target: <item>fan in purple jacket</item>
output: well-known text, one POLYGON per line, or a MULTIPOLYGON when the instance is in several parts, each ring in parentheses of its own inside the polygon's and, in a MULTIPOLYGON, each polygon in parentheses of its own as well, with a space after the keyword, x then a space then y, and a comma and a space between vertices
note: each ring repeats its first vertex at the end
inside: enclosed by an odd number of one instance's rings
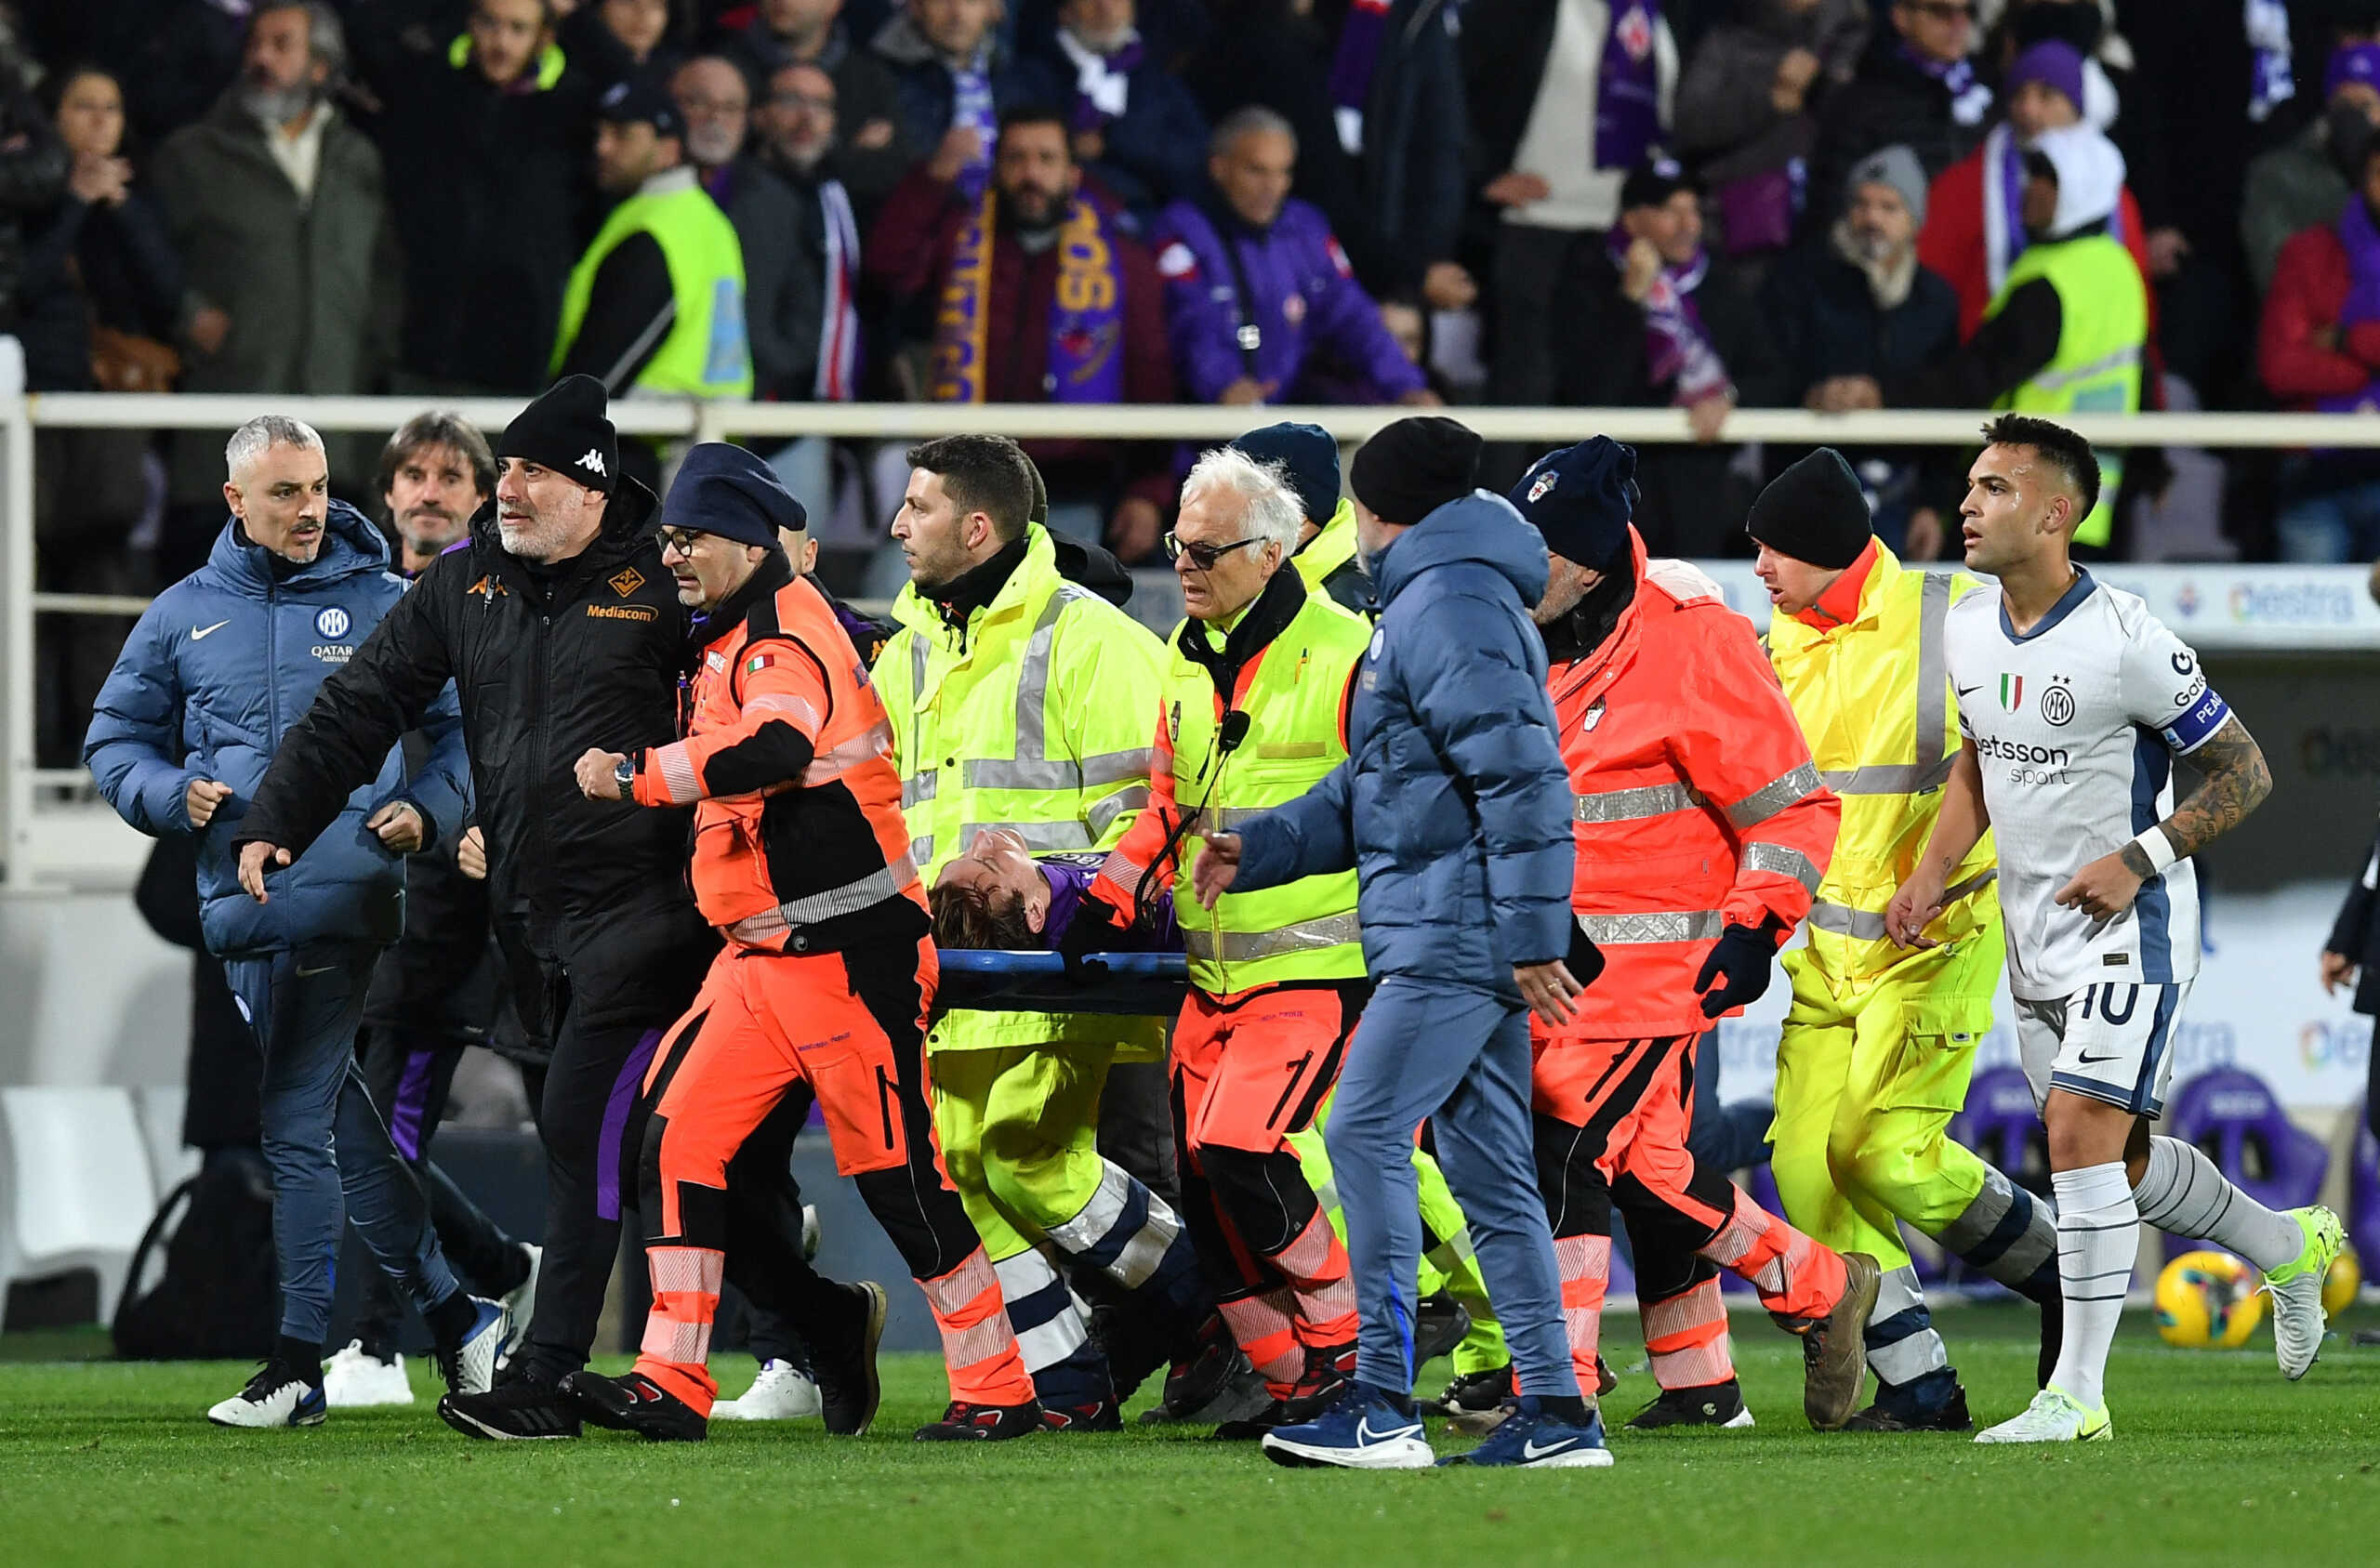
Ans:
POLYGON ((1168 334, 1177 376, 1193 402, 1236 403, 1296 401, 1310 373, 1328 370, 1336 400, 1435 405, 1425 378, 1392 336, 1318 208, 1288 195, 1296 158, 1296 140, 1287 123, 1268 110, 1250 107, 1226 117, 1210 141, 1210 189, 1197 200, 1176 200, 1158 216, 1156 244, 1165 292, 1168 334))

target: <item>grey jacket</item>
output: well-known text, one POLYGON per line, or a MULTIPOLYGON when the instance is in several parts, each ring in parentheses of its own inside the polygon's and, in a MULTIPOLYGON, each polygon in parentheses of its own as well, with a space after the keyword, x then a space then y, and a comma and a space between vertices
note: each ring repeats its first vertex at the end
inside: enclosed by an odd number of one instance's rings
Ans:
MULTIPOLYGON (((385 199, 380 154, 363 134, 335 112, 323 135, 311 202, 303 201, 267 147, 265 128, 228 93, 204 119, 167 137, 155 156, 151 183, 187 272, 190 311, 207 304, 227 311, 231 325, 219 351, 210 355, 185 342, 181 391, 350 395, 372 391, 395 355, 402 311, 402 268, 385 199)), ((203 501, 220 494, 224 434, 193 431, 176 438, 171 489, 176 502, 203 501)), ((331 441, 333 470, 352 483, 365 479, 350 441, 331 441)))
POLYGON ((1871 27, 1862 0, 1823 0, 1809 13, 1794 13, 1778 0, 1741 0, 1736 19, 1712 27, 1693 51, 1678 84, 1674 117, 1680 152, 1703 165, 1707 178, 1721 183, 1782 165, 1795 156, 1806 156, 1815 137, 1815 110, 1818 99, 1831 87, 1848 81, 1855 72, 1871 27), (1821 70, 1805 92, 1802 112, 1780 115, 1770 99, 1778 67, 1789 51, 1806 47, 1820 57, 1821 70))
POLYGON ((2318 119, 2292 139, 2256 157, 2248 165, 2241 209, 2241 237, 2259 295, 2269 289, 2281 250, 2296 231, 2335 222, 2349 195, 2349 186, 2331 160, 2326 124, 2318 119))

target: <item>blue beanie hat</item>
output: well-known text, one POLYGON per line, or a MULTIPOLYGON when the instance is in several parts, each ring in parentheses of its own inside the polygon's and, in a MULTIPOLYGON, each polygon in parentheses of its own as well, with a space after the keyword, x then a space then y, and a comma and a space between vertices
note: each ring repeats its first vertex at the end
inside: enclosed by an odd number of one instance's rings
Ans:
POLYGON ((806 529, 807 513, 768 464, 740 446, 724 442, 695 444, 687 454, 663 504, 661 526, 700 532, 762 547, 779 547, 778 529, 806 529))
POLYGON ((1640 494, 1634 480, 1636 454, 1633 448, 1598 435, 1586 441, 1550 454, 1534 464, 1509 494, 1508 500, 1540 532, 1550 551, 1578 565, 1595 570, 1606 570, 1629 549, 1628 527, 1640 494))
POLYGON ((1261 463, 1276 463, 1285 470, 1308 520, 1318 527, 1328 524, 1342 496, 1338 441, 1326 430, 1309 423, 1281 422, 1250 431, 1229 442, 1230 446, 1261 463))

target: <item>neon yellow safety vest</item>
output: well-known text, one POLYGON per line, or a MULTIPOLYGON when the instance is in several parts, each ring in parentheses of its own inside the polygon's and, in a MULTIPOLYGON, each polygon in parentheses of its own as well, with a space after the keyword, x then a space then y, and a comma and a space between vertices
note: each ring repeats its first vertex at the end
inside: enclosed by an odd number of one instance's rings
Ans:
POLYGON ((1354 560, 1358 547, 1352 502, 1342 497, 1329 520, 1316 535, 1290 559, 1310 593, 1323 592, 1329 577, 1354 560))
MULTIPOLYGON (((1034 850, 1112 849, 1147 801, 1152 716, 1157 712, 1162 654, 1153 635, 1095 593, 1060 578, 1050 535, 1038 524, 1028 524, 1025 558, 988 605, 972 612, 963 630, 954 629, 913 585, 904 587, 892 608, 897 629, 878 658, 872 673, 892 724, 913 855, 929 887, 983 827, 1010 827, 1034 850)), ((1162 1020, 958 1011, 945 1015, 928 1034, 931 1049, 986 1048, 1081 1040, 1161 1049, 1162 1020)))
POLYGON ((549 374, 559 371, 584 322, 597 271, 611 251, 633 233, 649 232, 661 246, 669 274, 677 310, 667 336, 632 384, 636 391, 718 399, 748 399, 753 384, 745 314, 745 269, 740 243, 730 221, 689 173, 685 185, 660 191, 642 191, 625 199, 611 213, 567 281, 561 325, 549 374))
MULTIPOLYGON (((1889 941, 1884 920, 1892 897, 1913 870, 1938 816, 1944 782, 1963 742, 1943 651, 1944 622, 1952 601, 1983 586, 1968 576, 1908 570, 1880 543, 1854 619, 1824 632, 1781 613, 1772 620, 1767 639, 1772 664, 1805 733, 1823 783, 1842 798, 1843 814, 1835 850, 1808 917, 1809 956, 1847 1008, 1914 955, 1889 941)), ((1931 933, 1945 942, 2002 943, 1993 843, 1988 832, 1949 879, 1953 895, 1931 933)), ((1996 961, 1962 971, 1980 976, 1980 992, 1932 989, 1905 998, 1912 1029, 1923 1034, 1983 1033, 1990 1025, 1996 961)))
MULTIPOLYGON (((541 46, 536 56, 535 84, 538 91, 550 91, 561 79, 567 66, 566 57, 558 45, 549 42, 541 46)), ((450 68, 463 70, 470 60, 472 39, 468 32, 451 41, 447 57, 450 68)))
MULTIPOLYGON (((1310 587, 1303 607, 1263 651, 1239 705, 1251 721, 1240 744, 1227 757, 1215 757, 1220 716, 1212 677, 1180 651, 1178 627, 1165 675, 1163 700, 1172 744, 1173 798, 1185 812, 1206 802, 1199 823, 1228 830, 1303 794, 1346 758, 1342 723, 1349 680, 1373 633, 1369 624, 1310 587)), ((1194 830, 1183 837, 1173 892, 1193 984, 1217 996, 1283 982, 1356 979, 1366 974, 1356 913, 1357 881, 1355 870, 1310 876, 1263 891, 1224 894, 1212 911, 1200 909, 1189 879, 1205 836, 1194 830)))
MULTIPOLYGON (((2061 331, 2056 352, 2046 366, 1994 403, 1996 408, 2051 415, 2072 413, 2128 413, 2139 410, 2148 322, 2147 292, 2136 263, 2121 243, 2103 232, 2061 242, 2030 245, 2011 263, 2003 289, 1985 310, 1986 320, 1995 317, 2016 288, 2035 278, 2045 278, 2057 292, 2061 306, 2061 331)), ((2099 502, 2076 531, 2076 543, 2105 547, 2111 540, 2115 502, 2122 481, 2122 458, 2101 453, 2102 485, 2099 502)))

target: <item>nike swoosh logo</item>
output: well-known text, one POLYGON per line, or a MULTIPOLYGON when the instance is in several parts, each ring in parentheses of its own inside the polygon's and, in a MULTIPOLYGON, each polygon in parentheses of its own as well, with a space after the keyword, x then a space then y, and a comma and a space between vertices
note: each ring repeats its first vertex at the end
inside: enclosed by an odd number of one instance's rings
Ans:
POLYGON ((1364 1417, 1359 1423, 1357 1437, 1359 1443, 1368 1443, 1387 1441, 1410 1435, 1419 1429, 1412 1425, 1402 1426, 1383 1431, 1375 1430, 1368 1426, 1368 1417, 1364 1417))
POLYGON ((228 624, 228 618, 203 628, 193 628, 191 636, 192 640, 203 639, 228 624))
POLYGON ((1531 1460, 1564 1451, 1575 1445, 1577 1440, 1567 1439, 1540 1447, 1532 1439, 1525 1442, 1523 1453, 1524 1459, 1531 1460))
POLYGON ((1964 698, 1982 689, 1980 682, 1977 686, 1968 688, 1959 689, 1954 688, 1957 696, 1964 698))
POLYGON ((294 971, 298 978, 310 978, 331 972, 337 968, 335 964, 312 968, 299 967, 294 971))
POLYGON ((2079 1064, 2093 1065, 2118 1060, 2122 1053, 2111 1052, 2095 1056, 2087 1053, 2079 1053, 2077 1059, 2079 1064))

